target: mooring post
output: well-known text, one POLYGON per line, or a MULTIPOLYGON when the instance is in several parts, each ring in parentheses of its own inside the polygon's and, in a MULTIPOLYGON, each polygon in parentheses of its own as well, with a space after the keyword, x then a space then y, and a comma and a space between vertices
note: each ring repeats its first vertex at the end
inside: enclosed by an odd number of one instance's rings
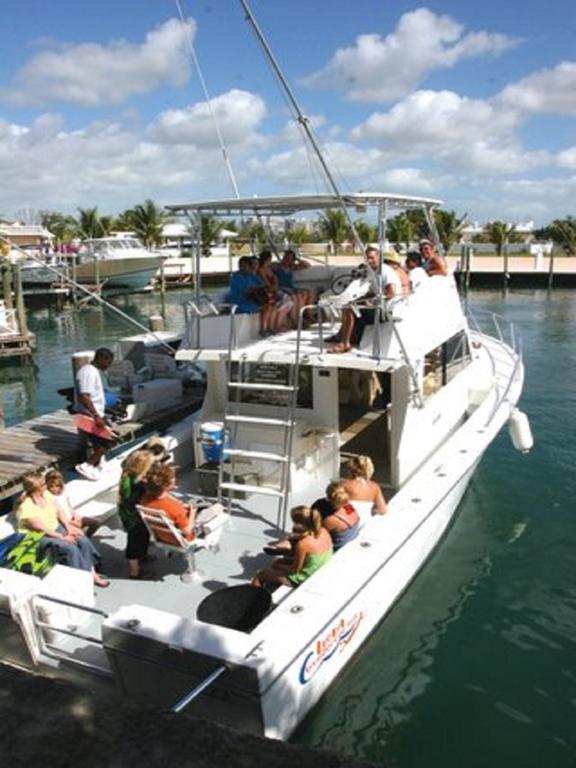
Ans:
POLYGON ((509 258, 507 245, 506 242, 503 246, 503 276, 504 286, 505 290, 508 286, 509 277, 509 269, 508 271, 509 263, 509 258))
POLYGON ((20 335, 24 336, 28 336, 28 331, 25 304, 24 303, 22 281, 20 265, 16 264, 12 268, 14 280, 14 291, 16 314, 19 331, 20 335))
POLYGON ((551 248, 549 259, 548 287, 549 289, 553 287, 554 273, 554 247, 551 248))
POLYGON ((11 310, 14 308, 12 290, 12 273, 11 264, 8 259, 2 259, 2 287, 4 304, 7 310, 11 310))

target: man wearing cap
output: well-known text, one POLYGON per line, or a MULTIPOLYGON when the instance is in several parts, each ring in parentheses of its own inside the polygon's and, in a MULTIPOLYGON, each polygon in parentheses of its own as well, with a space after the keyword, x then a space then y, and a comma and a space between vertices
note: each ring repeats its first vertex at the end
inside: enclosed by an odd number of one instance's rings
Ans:
POLYGON ((419 250, 423 260, 421 265, 430 277, 436 275, 445 276, 449 273, 444 259, 437 251, 433 243, 427 239, 422 239, 419 244, 419 250))
MULTIPOLYGON (((402 258, 395 252, 386 252, 383 256, 383 264, 380 268, 380 252, 376 247, 368 246, 365 253, 367 264, 369 268, 368 278, 372 287, 371 293, 376 296, 381 290, 385 298, 390 299, 410 292, 409 278, 402 267, 402 258)), ((360 317, 357 317, 350 307, 346 307, 342 314, 342 323, 339 333, 332 340, 338 342, 329 349, 330 353, 345 353, 360 342, 365 326, 374 325, 375 309, 371 308, 360 309, 360 317)))

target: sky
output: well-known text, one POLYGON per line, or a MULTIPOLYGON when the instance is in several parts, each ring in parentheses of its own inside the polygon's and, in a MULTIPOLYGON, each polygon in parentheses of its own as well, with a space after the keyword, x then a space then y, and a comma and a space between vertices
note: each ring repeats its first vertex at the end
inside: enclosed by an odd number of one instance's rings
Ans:
MULTIPOLYGON (((237 0, 99 0, 97 4, 65 0, 2 0, 0 39, 0 217, 31 221, 43 209, 75 214, 79 208, 98 206, 101 214, 116 214, 149 198, 162 205, 235 196, 217 133, 221 134, 241 196, 326 192, 328 187, 237 0), (211 100, 208 106, 202 80, 211 100)), ((572 0, 486 0, 482 3, 441 0, 420 5, 396 0, 249 0, 250 7, 315 134, 341 191, 393 192, 436 198, 471 222, 533 220, 538 226, 576 212, 576 3, 572 0)))

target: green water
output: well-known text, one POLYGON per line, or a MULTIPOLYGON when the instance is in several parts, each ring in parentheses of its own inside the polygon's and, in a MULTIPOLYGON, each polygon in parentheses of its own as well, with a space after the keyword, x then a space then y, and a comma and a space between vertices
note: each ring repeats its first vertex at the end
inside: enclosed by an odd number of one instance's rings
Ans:
MULTIPOLYGON (((464 499, 456 523, 432 559, 390 615, 293 738, 296 742, 333 749, 389 766, 404 768, 568 767, 576 765, 575 709, 576 705, 576 551, 574 413, 576 406, 576 364, 573 353, 576 341, 576 294, 570 290, 471 293, 471 304, 514 320, 523 337, 527 379, 521 406, 529 414, 537 445, 528 457, 514 452, 507 434, 502 433, 486 455, 464 499)), ((76 350, 112 344, 118 338, 133 332, 124 322, 98 308, 77 312, 52 306, 30 311, 30 328, 39 335, 35 369, 11 364, 0 369, 0 388, 8 424, 63 406, 56 388, 71 385, 69 356, 76 350)), ((140 295, 117 300, 120 307, 142 321, 159 311, 158 296, 140 295)), ((167 294, 167 327, 182 328, 181 292, 167 294)))

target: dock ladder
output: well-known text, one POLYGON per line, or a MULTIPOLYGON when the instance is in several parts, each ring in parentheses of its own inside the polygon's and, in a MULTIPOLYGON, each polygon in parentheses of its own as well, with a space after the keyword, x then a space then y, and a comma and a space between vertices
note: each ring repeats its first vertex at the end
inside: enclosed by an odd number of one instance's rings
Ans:
POLYGON ((234 314, 231 319, 229 347, 226 361, 227 379, 227 389, 223 423, 224 441, 223 457, 219 465, 218 488, 218 499, 230 511, 234 501, 242 498, 245 493, 272 497, 278 502, 277 527, 285 531, 291 482, 290 468, 298 394, 302 321, 298 326, 295 349, 291 360, 287 363, 288 373, 286 383, 262 383, 249 380, 250 362, 235 349, 234 314), (278 452, 238 448, 238 438, 242 428, 250 425, 265 427, 271 431, 280 430, 281 438, 278 452), (236 481, 239 461, 249 463, 254 460, 268 462, 279 467, 279 481, 277 485, 244 484, 236 481), (252 415, 242 412, 242 394, 250 391, 267 392, 280 395, 283 403, 274 405, 278 412, 274 417, 252 415))

